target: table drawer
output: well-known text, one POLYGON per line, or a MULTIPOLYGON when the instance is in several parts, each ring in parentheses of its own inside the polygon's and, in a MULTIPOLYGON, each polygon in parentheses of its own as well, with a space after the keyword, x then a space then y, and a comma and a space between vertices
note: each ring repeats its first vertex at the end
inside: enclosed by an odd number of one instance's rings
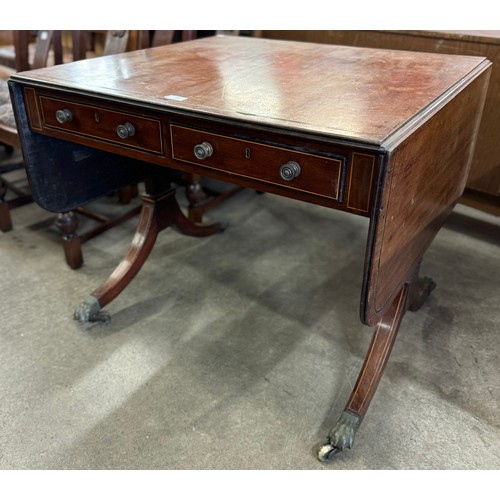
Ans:
POLYGON ((112 110, 94 105, 90 105, 41 95, 39 101, 42 114, 42 125, 46 128, 54 129, 89 138, 128 147, 139 150, 163 155, 163 145, 160 120, 130 113, 112 110))
POLYGON ((331 155, 293 146, 271 145, 190 128, 179 125, 171 125, 172 157, 177 160, 203 166, 242 177, 254 179, 335 200, 341 201, 343 193, 343 178, 346 159, 340 155, 331 155))

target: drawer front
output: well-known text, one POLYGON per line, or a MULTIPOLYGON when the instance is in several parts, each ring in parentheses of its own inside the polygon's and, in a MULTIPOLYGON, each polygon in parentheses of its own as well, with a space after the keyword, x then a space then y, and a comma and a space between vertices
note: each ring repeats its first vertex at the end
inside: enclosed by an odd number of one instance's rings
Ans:
POLYGON ((338 155, 334 157, 308 150, 299 151, 290 147, 270 145, 189 128, 179 125, 171 125, 172 155, 173 159, 198 165, 225 172, 242 177, 250 178, 331 199, 341 201, 343 193, 343 176, 345 164, 345 158, 338 155))
POLYGON ((40 95, 39 100, 42 113, 42 123, 44 127, 110 143, 152 153, 163 154, 163 145, 160 120, 99 107, 40 95))

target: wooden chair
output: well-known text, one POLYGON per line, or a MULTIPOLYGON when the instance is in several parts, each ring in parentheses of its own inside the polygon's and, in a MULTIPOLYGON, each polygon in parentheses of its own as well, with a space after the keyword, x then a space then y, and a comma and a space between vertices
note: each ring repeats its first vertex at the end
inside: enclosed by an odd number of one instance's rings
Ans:
MULTIPOLYGON (((61 31, 41 30, 37 33, 32 63, 28 61, 29 46, 31 42, 31 35, 29 31, 14 31, 13 35, 16 51, 15 66, 21 70, 30 68, 35 69, 46 66, 51 48, 56 54, 61 54, 61 31)), ((10 211, 13 209, 31 202, 32 198, 30 193, 5 177, 8 172, 24 169, 24 163, 21 161, 10 164, 6 163, 0 165, 0 229, 3 233, 12 229, 12 222, 10 211), (6 196, 14 193, 14 197, 7 200, 6 196)), ((4 66, 0 70, 1 79, 0 84, 0 141, 8 154, 21 147, 9 94, 7 83, 8 77, 16 71, 14 67, 4 66)))
MULTIPOLYGON (((79 268, 83 263, 82 244, 138 214, 141 209, 139 206, 113 217, 108 216, 86 207, 79 207, 75 211, 57 215, 55 224, 61 232, 66 263, 73 269, 79 268), (95 221, 97 225, 80 234, 76 232, 80 223, 77 214, 82 215, 95 221)), ((0 74, 4 75, 4 80, 0 80, 0 143, 4 144, 8 152, 21 148, 7 86, 7 78, 16 70, 4 66, 0 74)), ((0 176, 0 229, 4 232, 12 230, 12 222, 10 211, 14 208, 24 205, 33 201, 30 193, 26 190, 21 189, 14 183, 0 176), (15 194, 15 198, 6 199, 7 194, 15 194)), ((38 31, 33 61, 30 65, 31 70, 47 66, 50 53, 58 54, 62 53, 61 32, 51 31, 38 31)), ((125 50, 128 38, 128 31, 109 31, 106 36, 103 55, 121 52, 125 50)), ((27 45, 32 42, 26 32, 14 32, 15 47, 23 54, 27 54, 27 45)), ((137 186, 126 186, 118 192, 118 198, 121 204, 128 204, 137 194, 137 186)), ((0 165, 0 175, 17 170, 24 169, 24 162, 0 165)), ((84 46, 81 39, 85 36, 83 30, 72 34, 73 40, 77 44, 73 46, 73 52, 84 46)), ((54 60, 61 61, 58 55, 54 60)))
POLYGON ((8 43, 0 46, 0 65, 8 68, 16 72, 57 64, 61 64, 64 60, 62 42, 62 32, 59 30, 52 31, 49 38, 47 30, 36 31, 26 30, 10 30, 8 43), (48 35, 47 39, 41 39, 48 35))
POLYGON ((71 32, 72 46, 72 53, 74 61, 90 58, 102 55, 108 55, 117 54, 127 51, 131 32, 128 30, 111 30, 106 32, 102 49, 100 51, 97 42, 98 35, 103 35, 102 31, 82 30, 74 30, 71 32))

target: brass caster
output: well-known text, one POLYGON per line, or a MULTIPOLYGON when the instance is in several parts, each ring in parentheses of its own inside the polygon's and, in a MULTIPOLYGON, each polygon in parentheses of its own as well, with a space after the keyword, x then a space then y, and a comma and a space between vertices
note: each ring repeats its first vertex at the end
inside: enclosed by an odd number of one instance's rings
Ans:
POLYGON ((356 432, 361 420, 360 416, 345 410, 331 431, 325 443, 319 446, 318 451, 318 459, 322 462, 327 462, 336 454, 346 449, 350 449, 353 444, 356 432))
POLYGON ((328 441, 327 442, 319 446, 318 452, 317 453, 317 457, 320 462, 327 462, 336 454, 340 451, 336 448, 328 441))

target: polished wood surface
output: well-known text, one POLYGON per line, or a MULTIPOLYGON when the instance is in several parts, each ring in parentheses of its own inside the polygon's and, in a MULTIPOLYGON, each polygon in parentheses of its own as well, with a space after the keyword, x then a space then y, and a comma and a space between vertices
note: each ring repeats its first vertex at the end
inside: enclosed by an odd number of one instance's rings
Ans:
POLYGON ((25 87, 24 98, 31 129, 56 138, 73 141, 134 159, 169 167, 201 176, 208 170, 210 176, 232 183, 244 182, 246 186, 370 217, 379 169, 379 149, 374 154, 361 145, 348 148, 344 144, 337 145, 323 138, 313 139, 283 131, 272 132, 237 123, 238 127, 207 118, 201 119, 174 114, 167 107, 167 115, 159 110, 134 106, 131 102, 121 103, 45 89, 25 87), (279 175, 283 162, 300 161, 302 168, 299 180, 284 181, 279 175), (214 156, 203 160, 196 159, 194 146, 207 141, 215 147, 214 156), (135 128, 132 137, 120 138, 112 127, 129 122, 135 128), (55 117, 58 110, 69 110, 73 120, 60 124, 55 117), (47 102, 60 104, 60 106, 47 106, 47 102))
POLYGON ((120 125, 125 125, 129 119, 133 119, 134 127, 134 132, 126 141, 128 147, 150 152, 162 154, 163 150, 160 121, 138 115, 132 117, 120 111, 113 111, 106 108, 99 109, 94 105, 88 105, 73 101, 69 101, 43 96, 39 101, 42 120, 42 126, 88 137, 92 140, 102 140, 123 145, 125 142, 118 137, 115 129, 120 125), (72 120, 66 123, 59 123, 56 116, 57 110, 71 109, 72 120))
POLYGON ((251 141, 184 127, 171 125, 172 159, 199 165, 207 165, 214 169, 229 172, 236 170, 240 176, 249 178, 262 179, 271 184, 283 186, 299 191, 313 194, 338 201, 342 195, 341 184, 346 158, 339 155, 335 158, 288 149, 281 147, 251 141), (301 167, 301 173, 297 178, 290 180, 283 179, 280 175, 280 167, 290 161, 297 162, 301 167), (203 143, 208 140, 214 149, 214 153, 209 158, 201 160, 196 157, 193 151, 195 145, 203 143))
POLYGON ((425 126, 416 130, 391 151, 386 171, 385 188, 379 201, 378 218, 372 220, 371 228, 373 239, 371 272, 367 282, 367 296, 364 311, 366 324, 374 324, 378 321, 432 241, 444 221, 463 192, 467 177, 488 82, 488 74, 484 72, 426 121, 425 126))
POLYGON ((107 321, 101 307, 115 298, 138 272, 152 248, 158 231, 174 225, 184 233, 201 236, 212 234, 219 228, 198 226, 185 218, 168 188, 169 169, 207 176, 370 218, 360 308, 361 321, 377 328, 357 383, 342 416, 317 454, 320 461, 353 444, 354 436, 376 390, 406 309, 417 310, 433 288, 429 280, 418 280, 418 272, 423 255, 464 189, 486 95, 491 64, 484 57, 450 56, 225 37, 216 37, 183 43, 18 75, 11 80, 12 93, 20 124, 28 171, 39 203, 46 208, 59 211, 105 193, 114 183, 138 172, 148 175, 147 194, 141 220, 129 251, 111 277, 79 306, 75 317, 81 321, 107 321), (61 109, 70 111, 71 120, 53 121, 61 109), (157 124, 154 133, 145 131, 144 122, 157 124), (122 135, 124 122, 133 133, 122 135))
POLYGON ((431 53, 482 56, 486 57, 493 63, 490 81, 481 124, 478 132, 477 143, 467 182, 466 196, 462 198, 462 202, 500 215, 500 143, 497 139, 500 126, 500 30, 438 30, 434 31, 416 30, 333 30, 329 31, 315 30, 289 31, 266 31, 264 35, 272 38, 384 49, 393 49, 431 53), (484 192, 483 198, 477 195, 484 192))
POLYGON ((372 50, 361 51, 348 47, 332 47, 310 44, 290 43, 285 46, 273 40, 255 39, 240 37, 215 37, 127 53, 118 56, 82 61, 23 75, 26 82, 33 78, 38 83, 63 88, 71 81, 72 90, 131 101, 140 100, 142 105, 202 113, 298 131, 334 135, 338 138, 381 144, 427 109, 477 67, 476 57, 457 57, 451 67, 445 64, 446 56, 372 50))

